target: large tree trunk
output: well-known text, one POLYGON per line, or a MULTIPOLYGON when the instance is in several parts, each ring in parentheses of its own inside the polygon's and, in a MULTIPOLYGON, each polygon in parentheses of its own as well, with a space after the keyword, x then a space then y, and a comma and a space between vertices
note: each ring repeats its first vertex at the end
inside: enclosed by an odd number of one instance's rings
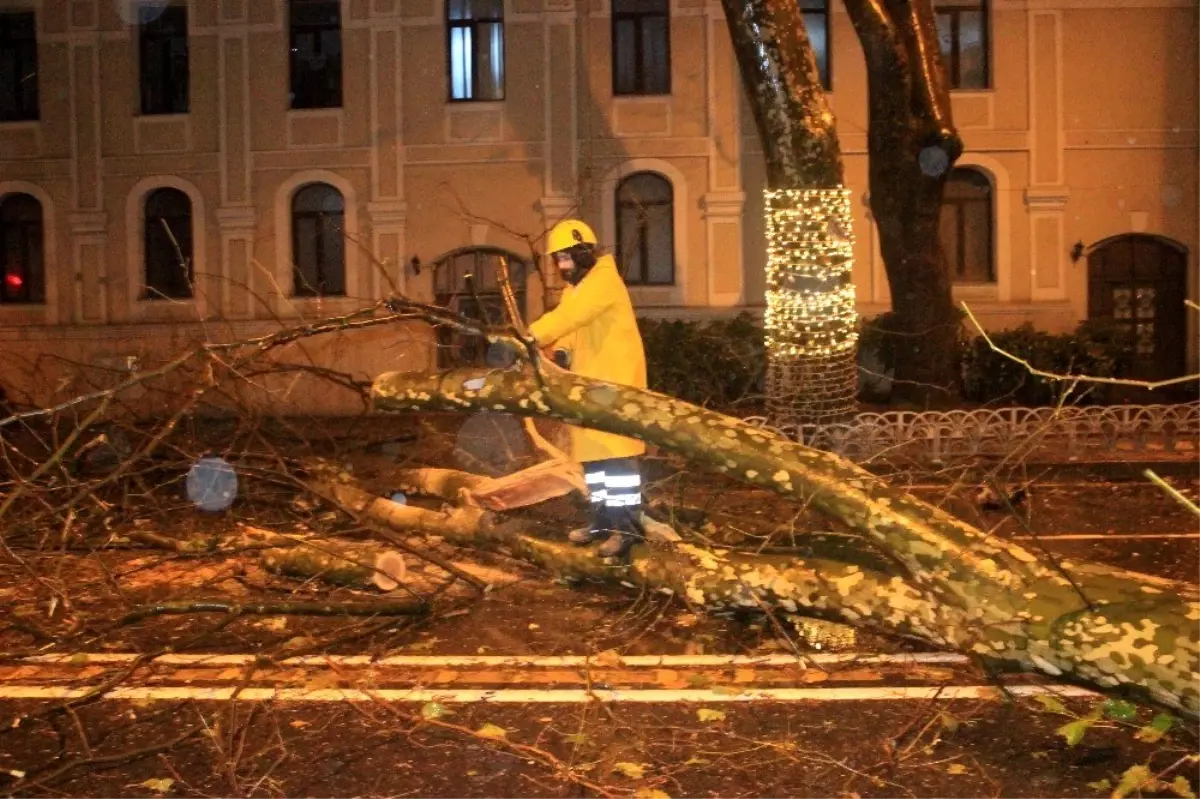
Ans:
MULTIPOLYGON (((643 581, 683 594, 697 604, 780 607, 867 624, 973 654, 995 668, 1036 672, 1160 704, 1194 716, 1200 713, 1200 607, 1194 587, 1089 563, 1047 564, 1019 545, 994 539, 944 511, 893 488, 853 463, 774 435, 735 419, 659 394, 578 377, 543 362, 540 372, 457 370, 439 375, 383 374, 372 386, 376 408, 398 411, 501 412, 548 417, 642 440, 688 457, 706 467, 803 502, 851 527, 877 552, 823 561, 715 553, 682 544, 663 554, 641 552, 633 567, 643 581)), ((481 508, 460 508, 447 515, 360 496, 372 514, 394 525, 433 528, 462 540, 501 540, 537 562, 591 572, 601 568, 590 552, 513 534, 481 508)))
POLYGON ((833 117, 824 95, 813 53, 796 0, 723 0, 728 27, 762 144, 766 166, 767 297, 766 330, 768 412, 775 422, 817 427, 824 423, 841 421, 854 410, 857 391, 857 313, 855 303, 849 194, 843 187, 843 165, 833 117))
POLYGON ((870 205, 879 233, 880 245, 892 296, 893 319, 887 330, 895 364, 893 397, 928 407, 957 397, 959 380, 957 342, 960 319, 952 297, 950 276, 940 239, 939 220, 946 178, 962 150, 962 142, 954 128, 931 0, 847 0, 847 9, 860 41, 868 68, 869 110, 868 148, 870 205))

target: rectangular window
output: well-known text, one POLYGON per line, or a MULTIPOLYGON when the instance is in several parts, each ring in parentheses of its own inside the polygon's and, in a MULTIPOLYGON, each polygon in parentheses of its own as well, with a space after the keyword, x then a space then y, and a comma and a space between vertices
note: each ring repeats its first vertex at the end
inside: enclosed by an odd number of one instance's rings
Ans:
POLYGON ((290 63, 291 109, 337 108, 342 106, 342 52, 340 6, 339 0, 290 0, 290 63))
POLYGON ((823 88, 828 91, 832 89, 831 78, 831 19, 829 11, 829 0, 799 0, 804 25, 816 58, 818 71, 823 88))
POLYGON ((0 122, 37 120, 39 116, 37 45, 35 18, 34 12, 9 12, 0 14, 0 122))
POLYGON ((934 7, 940 47, 950 89, 975 90, 990 88, 989 52, 990 48, 987 0, 935 0, 934 7))
POLYGON ((671 90, 669 0, 612 0, 612 47, 613 95, 658 95, 669 94, 671 90))
POLYGON ((188 113, 189 108, 189 72, 188 15, 186 6, 166 6, 146 5, 138 7, 141 113, 145 115, 188 113))
POLYGON ((494 101, 504 99, 504 43, 503 0, 446 0, 449 71, 449 96, 452 101, 494 101))

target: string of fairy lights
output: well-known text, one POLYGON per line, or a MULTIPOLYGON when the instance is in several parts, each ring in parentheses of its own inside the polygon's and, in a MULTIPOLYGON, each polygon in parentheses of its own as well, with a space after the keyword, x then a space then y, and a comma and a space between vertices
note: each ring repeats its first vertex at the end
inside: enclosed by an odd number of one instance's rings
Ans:
POLYGON ((853 350, 858 338, 855 290, 852 278, 853 245, 850 189, 769 189, 764 192, 767 252, 765 333, 768 354, 778 357, 827 357, 853 350))

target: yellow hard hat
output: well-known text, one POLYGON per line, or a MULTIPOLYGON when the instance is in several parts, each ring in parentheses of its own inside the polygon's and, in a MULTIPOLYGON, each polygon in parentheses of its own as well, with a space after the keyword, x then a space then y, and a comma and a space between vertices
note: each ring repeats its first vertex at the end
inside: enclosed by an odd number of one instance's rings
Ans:
POLYGON ((559 222, 552 227, 547 238, 547 251, 551 254, 568 249, 580 244, 596 245, 598 240, 593 230, 583 222, 575 219, 567 219, 559 222))

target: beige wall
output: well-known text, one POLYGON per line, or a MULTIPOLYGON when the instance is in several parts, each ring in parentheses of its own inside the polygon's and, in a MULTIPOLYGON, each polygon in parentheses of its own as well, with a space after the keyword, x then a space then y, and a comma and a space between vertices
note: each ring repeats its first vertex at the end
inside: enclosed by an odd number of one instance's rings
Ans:
MULTIPOLYGON (((282 0, 191 0, 191 110, 186 116, 137 116, 136 38, 111 0, 40 0, 38 9, 41 121, 0 125, 0 193, 28 191, 42 200, 47 228, 48 305, 41 307, 0 306, 0 337, 10 353, 87 340, 104 325, 103 345, 72 344, 83 363, 170 340, 163 323, 208 320, 213 336, 232 335, 244 321, 333 314, 377 299, 394 279, 417 297, 429 298, 429 270, 416 277, 406 266, 415 255, 427 266, 456 246, 487 243, 527 255, 530 241, 562 215, 583 211, 609 245, 614 235, 613 193, 620 176, 639 169, 657 170, 672 182, 676 199, 677 286, 632 290, 645 313, 692 313, 759 305, 763 299, 762 160, 718 2, 672 0, 672 95, 665 97, 613 98, 607 0, 507 0, 505 101, 448 104, 442 0, 343 0, 344 106, 335 110, 287 111, 286 19, 282 0), (348 298, 292 299, 289 200, 295 188, 314 179, 329 182, 346 196, 347 231, 361 246, 348 248, 348 298), (139 301, 141 202, 147 192, 166 184, 193 197, 199 287, 194 303, 139 301)), ((1193 298, 1200 233, 1197 226, 1197 10, 1194 0, 996 0, 992 13, 992 90, 954 93, 954 113, 968 150, 961 163, 985 170, 994 186, 997 283, 958 289, 991 327, 1030 321, 1064 330, 1086 315, 1086 259, 1071 263, 1069 249, 1124 232, 1144 231, 1173 238, 1189 248, 1193 298)), ((865 70, 855 35, 839 0, 833 0, 834 106, 854 200, 857 241, 855 276, 863 313, 878 313, 890 300, 866 205, 865 70)), ((381 363, 354 347, 336 353, 337 364, 365 373, 381 363)), ((0 7, 27 7, 31 0, 0 0, 0 7)), ((422 369, 426 347, 406 363, 422 369)))

